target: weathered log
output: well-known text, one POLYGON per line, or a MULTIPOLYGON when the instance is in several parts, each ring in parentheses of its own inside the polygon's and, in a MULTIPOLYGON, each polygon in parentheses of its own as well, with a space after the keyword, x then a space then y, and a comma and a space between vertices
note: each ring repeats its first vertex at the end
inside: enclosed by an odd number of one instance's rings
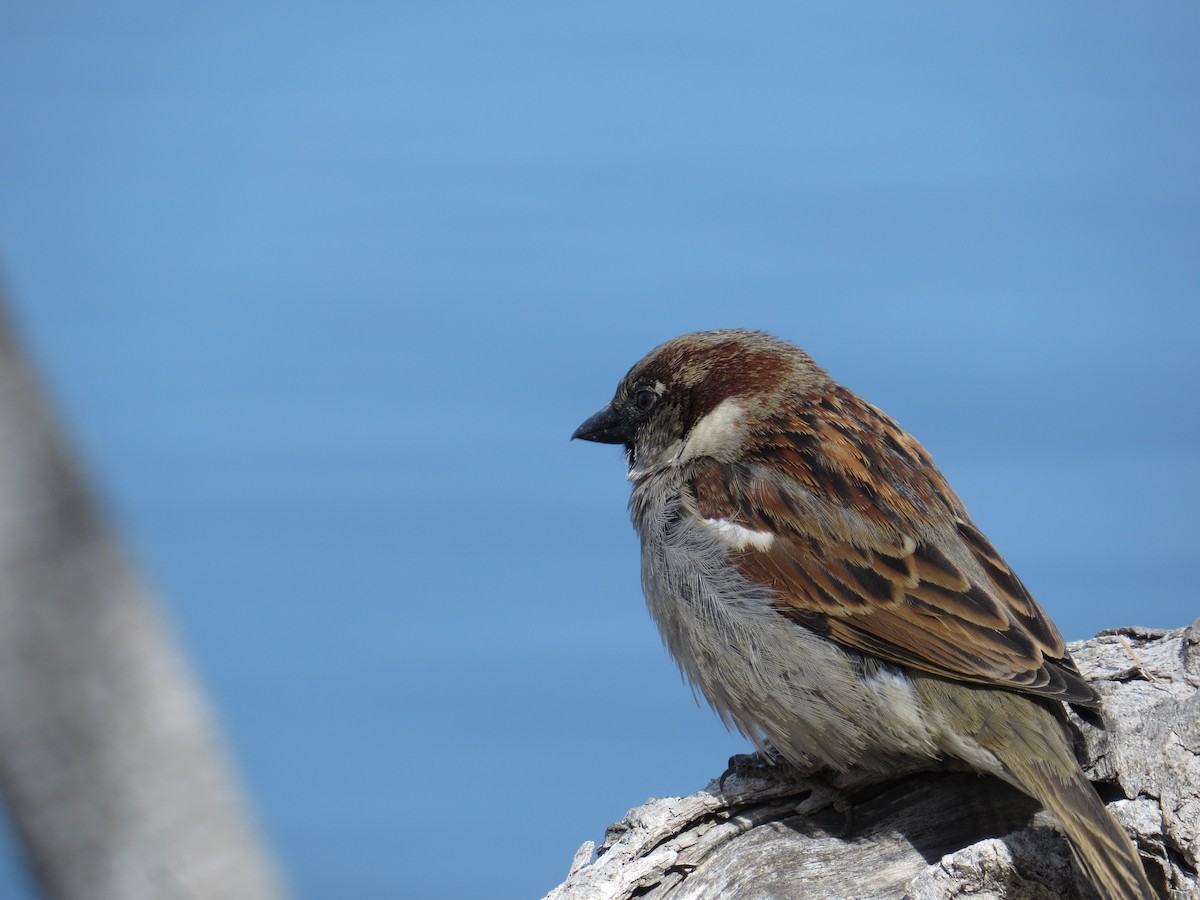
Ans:
MULTIPOLYGON (((609 828, 599 849, 587 841, 576 854, 566 881, 548 894, 546 900, 585 900, 735 898, 742 900, 825 900, 832 898, 908 898, 926 900, 963 897, 1020 900, 1075 900, 1094 896, 1078 875, 1065 841, 1035 802, 998 780, 947 767, 939 771, 898 771, 885 781, 860 773, 803 772, 754 757, 736 757, 725 778, 688 797, 651 800, 609 828)), ((1200 622, 1169 632, 1137 628, 1118 629, 1070 646, 1083 675, 1102 693, 1106 729, 1072 717, 1079 757, 1110 809, 1135 842, 1153 884, 1172 900, 1200 899, 1200 622)))
POLYGON ((52 900, 158 900, 205 897, 235 900, 272 900, 284 892, 234 782, 210 712, 151 595, 126 556, 93 499, 12 338, 0 312, 0 789, 41 895, 52 900))

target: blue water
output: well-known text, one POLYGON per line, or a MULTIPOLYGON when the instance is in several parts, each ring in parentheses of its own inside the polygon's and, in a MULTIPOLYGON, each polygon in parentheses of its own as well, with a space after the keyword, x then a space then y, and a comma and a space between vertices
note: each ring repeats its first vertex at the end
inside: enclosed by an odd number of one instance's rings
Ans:
MULTIPOLYGON (((0 259, 16 321, 112 518, 159 593, 216 707, 263 826, 299 898, 530 898, 559 882, 576 846, 649 796, 695 791, 746 745, 695 704, 660 646, 642 604, 619 451, 566 440, 634 361, 659 341, 698 327, 759 326, 791 339, 924 440, 977 519, 1071 639, 1122 623, 1177 627, 1200 615, 1195 589, 1200 308, 1200 9, 1182 3, 1149 11, 1107 2, 1014 10, 1007 4, 880 3, 869 8, 674 4, 207 5, 191 10, 118 0, 108 5, 12 5, 0 27, 0 259)), ((0 897, 29 897, 10 865, 0 876, 0 897)))

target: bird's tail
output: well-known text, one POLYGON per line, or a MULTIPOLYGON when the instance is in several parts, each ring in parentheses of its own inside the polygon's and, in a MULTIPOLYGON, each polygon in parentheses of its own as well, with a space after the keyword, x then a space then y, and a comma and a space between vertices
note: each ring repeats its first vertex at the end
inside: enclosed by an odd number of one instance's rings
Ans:
POLYGON ((989 752, 990 759, 961 754, 963 745, 945 751, 960 756, 979 768, 1000 776, 1033 798, 1056 818, 1070 845, 1078 865, 1103 900, 1157 900, 1135 847, 1105 806, 1074 757, 1060 704, 1008 691, 976 688, 939 679, 917 678, 918 687, 932 708, 953 709, 955 731, 989 752))
POLYGON ((1038 765, 1037 761, 1026 760, 1016 766, 1006 763, 1011 768, 1022 768, 1017 776, 1027 789, 1056 819, 1065 833, 1078 864, 1104 900, 1154 900, 1157 896, 1149 884, 1140 860, 1130 840, 1105 807, 1091 784, 1077 767, 1073 777, 1065 778, 1038 765))
POLYGON ((1047 709, 1045 728, 1033 730, 1023 741, 990 747, 1012 777, 1012 781, 1040 802, 1055 818, 1066 835, 1078 865, 1104 900, 1156 900, 1157 895, 1149 883, 1140 859, 1129 838, 1109 812, 1074 758, 1060 724, 1047 709))

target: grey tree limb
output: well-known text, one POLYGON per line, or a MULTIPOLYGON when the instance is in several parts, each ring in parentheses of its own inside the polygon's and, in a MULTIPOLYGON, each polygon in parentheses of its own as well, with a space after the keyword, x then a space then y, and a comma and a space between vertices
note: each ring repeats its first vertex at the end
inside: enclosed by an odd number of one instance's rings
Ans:
MULTIPOLYGON (((938 772, 899 770, 885 782, 857 773, 801 772, 754 757, 736 757, 727 777, 688 797, 651 800, 609 828, 599 849, 588 841, 577 851, 567 878, 545 900, 698 900, 705 897, 756 900, 828 900, 835 898, 938 900, 967 897, 983 900, 1075 900, 1094 896, 1077 877, 1066 842, 1036 803, 1003 782, 948 767, 938 772)), ((1153 884, 1174 900, 1200 899, 1200 620, 1188 627, 1166 632, 1137 628, 1119 629, 1070 646, 1080 669, 1102 694, 1107 730, 1072 717, 1080 758, 1114 815, 1135 840, 1153 884)))
POLYGON ((150 593, 134 571, 97 507, 16 346, 6 322, 0 321, 0 787, 39 891, 50 900, 161 900, 168 898, 228 898, 232 900, 272 900, 284 891, 235 784, 210 712, 150 593))

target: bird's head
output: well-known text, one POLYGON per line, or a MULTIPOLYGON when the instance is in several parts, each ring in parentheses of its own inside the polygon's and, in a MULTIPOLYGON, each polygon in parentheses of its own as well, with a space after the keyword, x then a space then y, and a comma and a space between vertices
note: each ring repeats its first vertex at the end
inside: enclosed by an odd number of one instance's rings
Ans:
POLYGON ((747 434, 782 407, 784 400, 829 385, 828 376, 805 352, 791 344, 761 332, 746 330, 719 330, 690 333, 659 345, 623 377, 611 402, 584 422, 571 437, 626 446, 631 479, 635 481, 655 472, 705 456, 729 462, 739 457, 747 434))

